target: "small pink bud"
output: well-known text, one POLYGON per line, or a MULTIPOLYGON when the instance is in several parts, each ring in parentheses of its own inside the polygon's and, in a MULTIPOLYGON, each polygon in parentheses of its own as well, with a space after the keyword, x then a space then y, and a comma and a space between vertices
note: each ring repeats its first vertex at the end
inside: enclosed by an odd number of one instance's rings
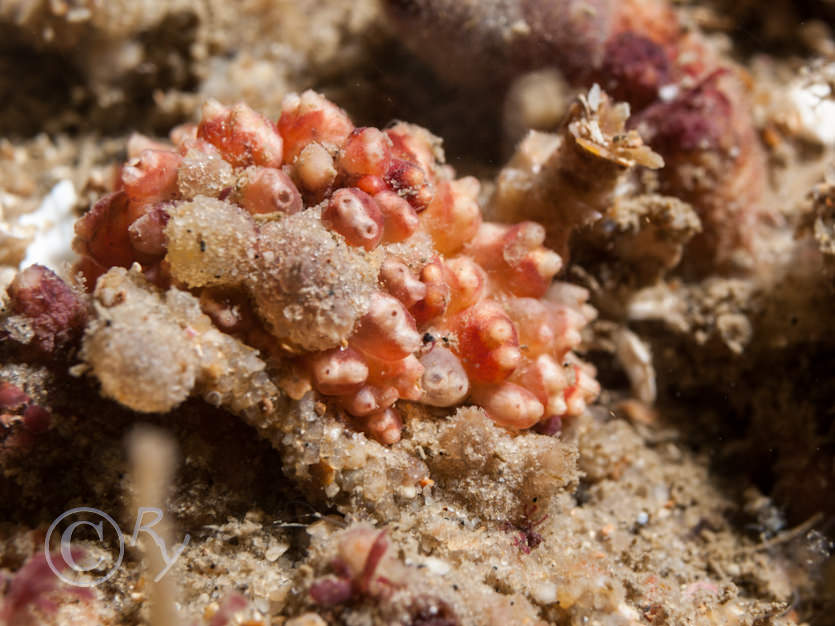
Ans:
POLYGON ((337 173, 332 156, 323 145, 317 142, 310 142, 301 149, 293 164, 295 169, 295 175, 304 190, 317 194, 321 194, 328 190, 335 180, 337 173))
POLYGON ((29 403, 31 399, 23 390, 10 382, 2 381, 0 384, 0 410, 4 411, 9 410, 16 410, 29 403))
POLYGON ((418 215, 408 201, 392 191, 382 191, 374 195, 375 202, 376 200, 384 219, 383 243, 394 243, 402 241, 411 236, 418 228, 420 223, 418 215))
POLYGON ((433 187, 422 168, 411 162, 400 159, 392 159, 385 175, 384 180, 394 192, 406 199, 417 212, 424 211, 433 199, 433 187))
POLYGON ((432 320, 437 318, 445 313, 451 298, 450 287, 447 281, 447 271, 440 258, 436 258, 422 269, 420 278, 426 287, 426 294, 424 298, 411 307, 410 311, 415 318, 417 323, 422 326, 432 320))
POLYGON ((402 420, 399 413, 396 409, 390 407, 384 410, 364 417, 356 418, 353 421, 361 430, 375 440, 384 445, 391 445, 399 441, 401 437, 402 427, 402 420))
POLYGON ((389 293, 402 302, 404 306, 408 308, 425 297, 427 289, 425 285, 413 275, 407 266, 395 257, 389 256, 383 262, 380 272, 380 278, 389 293))
POLYGON ((379 387, 371 385, 365 385, 356 392, 340 396, 339 402, 346 412, 353 416, 357 417, 366 416, 384 409, 392 405, 398 398, 398 391, 393 387, 379 387))
POLYGON ((588 402, 590 402, 600 393, 600 386, 594 377, 594 369, 589 365, 574 365, 574 384, 565 390, 565 399, 567 407, 566 415, 581 415, 585 410, 588 402))
POLYGON ((373 198, 361 190, 354 188, 344 188, 336 191, 331 197, 322 214, 322 221, 330 228, 344 236, 347 243, 354 246, 363 247, 367 250, 373 250, 381 241, 383 230, 383 220, 382 215, 373 198))
POLYGON ((498 304, 492 301, 482 301, 459 315, 456 325, 459 342, 458 350, 460 358, 471 379, 483 383, 497 383, 503 381, 514 371, 521 361, 521 354, 515 327, 508 316, 498 304))
POLYGON ((383 132, 375 128, 367 127, 355 128, 347 139, 340 152, 337 163, 339 170, 345 175, 351 178, 356 178, 369 175, 374 176, 383 176, 387 171, 391 157, 390 151, 391 141, 383 132))
POLYGON ((301 211, 303 207, 301 195, 289 177, 281 169, 262 167, 251 167, 246 170, 239 200, 240 205, 252 214, 262 214, 278 212, 289 215, 301 211))
POLYGON ((214 101, 210 101, 203 107, 203 118, 198 126, 197 137, 210 143, 216 147, 227 161, 238 168, 250 165, 257 165, 277 168, 281 166, 283 153, 283 141, 274 124, 243 103, 239 103, 231 107, 225 107, 214 101))
POLYGON ((516 384, 506 382, 499 385, 492 385, 478 386, 473 389, 472 396, 473 400, 484 409, 493 420, 500 425, 513 429, 522 429, 529 428, 538 422, 544 414, 544 407, 530 391, 516 384))
POLYGON ((369 312, 360 319, 349 341, 352 346, 373 357, 386 361, 395 361, 400 360, 416 351, 421 346, 421 338, 417 331, 414 319, 398 300, 392 296, 379 291, 372 294, 369 312))
POLYGON ((134 132, 129 138, 126 147, 127 156, 129 160, 139 157, 142 152, 146 150, 167 151, 173 150, 171 145, 156 141, 142 134, 134 132))
POLYGON ((370 373, 369 381, 378 386, 383 387, 391 386, 397 390, 400 398, 415 401, 420 399, 422 393, 420 382, 424 372, 424 367, 414 354, 410 354, 405 358, 398 361, 382 361, 368 357, 370 373))
POLYGON ((352 123, 344 111, 318 93, 308 90, 301 94, 289 94, 282 104, 282 112, 278 121, 278 130, 285 143, 285 160, 290 164, 307 144, 315 141, 334 151, 342 145, 354 128, 352 123))
POLYGON ((454 406, 465 399, 470 389, 469 379, 459 359, 449 350, 441 346, 436 345, 428 353, 421 357, 421 362, 425 369, 422 380, 423 394, 420 401, 431 406, 446 407, 454 406))
POLYGON ((334 349, 318 353, 310 358, 310 362, 314 385, 319 392, 328 395, 339 395, 348 394, 356 391, 364 384, 368 377, 368 368, 361 355, 353 349, 334 349))
POLYGON ((31 405, 24 410, 23 419, 23 426, 29 431, 36 434, 44 432, 50 427, 52 417, 49 411, 38 405, 31 405))
POLYGON ((128 231, 131 244, 134 250, 141 255, 153 258, 163 256, 166 251, 166 238, 164 230, 169 218, 168 213, 158 205, 137 219, 129 226, 128 231))
POLYGON ((478 189, 476 179, 467 178, 457 181, 439 183, 437 191, 427 209, 421 216, 422 223, 433 239, 439 251, 446 255, 453 255, 475 236, 481 223, 481 212, 476 201, 478 189))
POLYGON ((464 256, 460 256, 448 260, 444 263, 448 271, 451 298, 448 312, 452 314, 475 304, 484 294, 487 283, 487 277, 483 269, 471 258, 464 256))
POLYGON ((173 198, 177 193, 177 170, 183 158, 178 153, 166 150, 145 150, 137 157, 131 160, 122 168, 121 177, 121 183, 126 193, 132 202, 143 203, 159 202, 173 198))

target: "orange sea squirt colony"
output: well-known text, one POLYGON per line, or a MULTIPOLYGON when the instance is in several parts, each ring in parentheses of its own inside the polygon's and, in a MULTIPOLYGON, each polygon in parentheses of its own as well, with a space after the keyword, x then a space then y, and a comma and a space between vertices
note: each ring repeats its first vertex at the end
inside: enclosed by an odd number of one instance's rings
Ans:
POLYGON ((593 369, 570 352, 580 343, 580 330, 594 315, 583 288, 552 281, 561 266, 560 256, 544 247, 545 230, 533 221, 513 225, 483 222, 477 200, 479 182, 471 177, 456 179, 452 168, 444 164, 439 140, 419 126, 397 122, 385 130, 354 126, 344 111, 315 92, 288 95, 276 125, 242 103, 229 107, 207 102, 200 124, 179 126, 171 134, 172 146, 134 134, 115 192, 101 199, 76 225, 75 249, 83 256, 78 267, 91 287, 106 268, 139 263, 152 283, 190 289, 219 328, 242 338, 269 356, 290 364, 318 391, 344 410, 353 425, 383 443, 396 443, 403 427, 397 400, 448 408, 471 401, 481 406, 499 425, 518 430, 581 413, 599 391, 593 369))

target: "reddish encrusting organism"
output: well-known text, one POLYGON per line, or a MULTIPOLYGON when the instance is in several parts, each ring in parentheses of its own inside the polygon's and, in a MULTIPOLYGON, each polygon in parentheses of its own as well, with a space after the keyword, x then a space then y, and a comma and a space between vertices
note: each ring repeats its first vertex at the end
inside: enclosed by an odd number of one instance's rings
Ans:
POLYGON ((533 221, 510 226, 483 222, 477 201, 479 182, 471 177, 458 179, 444 162, 439 140, 420 127, 400 122, 387 129, 355 128, 344 111, 314 92, 288 96, 276 125, 240 104, 230 107, 208 103, 199 124, 172 131, 173 145, 164 157, 158 145, 132 138, 141 163, 123 168, 120 190, 100 200, 78 223, 75 247, 83 256, 79 266, 92 289, 96 277, 110 266, 139 263, 150 281, 191 290, 217 325, 291 367, 348 415, 354 426, 382 443, 396 443, 403 427, 398 401, 406 400, 439 407, 454 407, 469 399, 483 407, 495 421, 511 429, 529 428, 544 420, 580 414, 599 390, 593 370, 570 352, 580 344, 580 330, 593 315, 583 291, 551 283, 563 263, 558 255, 544 246, 545 230, 533 221), (156 163, 163 173, 144 167, 156 163))
MULTIPOLYGON (((9 309, 12 319, 18 320, 26 329, 13 335, 21 344, 21 349, 29 356, 35 358, 51 358, 74 347, 82 333, 88 316, 87 306, 79 295, 66 283, 51 270, 41 265, 32 265, 19 273, 8 287, 9 309)), ((0 339, 4 332, 0 329, 0 339)))
POLYGON ((527 506, 524 511, 521 520, 517 523, 505 522, 502 526, 503 531, 516 533, 514 540, 514 544, 525 554, 530 554, 532 550, 541 544, 543 540, 542 536, 535 530, 539 526, 548 518, 547 514, 543 515, 537 519, 533 519, 533 515, 537 512, 538 507, 535 502, 527 506))
POLYGON ((699 271, 734 269, 734 252, 750 248, 752 227, 765 212, 763 197, 767 181, 765 156, 756 131, 744 73, 722 56, 698 32, 682 25, 670 4, 664 0, 520 0, 462 3, 457 0, 387 0, 385 4, 402 40, 451 82, 506 87, 512 80, 530 70, 548 67, 557 69, 574 86, 587 88, 597 82, 613 99, 629 102, 635 115, 630 122, 667 163, 659 175, 662 192, 688 201, 699 212, 704 232, 691 243, 692 254, 684 262, 699 271))
POLYGON ((333 575, 319 579, 312 584, 309 591, 312 600, 319 606, 329 607, 364 598, 384 596, 395 589, 396 583, 379 574, 378 570, 389 546, 389 541, 384 530, 377 532, 361 526, 347 534, 340 545, 341 555, 331 561, 330 565, 333 575))
POLYGON ((38 435, 47 431, 52 424, 53 416, 48 409, 38 404, 18 386, 10 382, 0 380, 0 450, 26 452, 36 443, 38 435))
POLYGON ((31 403, 31 398, 21 389, 17 386, 7 381, 0 381, 0 410, 7 411, 16 411, 24 408, 31 403))
MULTIPOLYGON (((90 619, 92 624, 100 620, 94 605, 94 596, 91 590, 85 587, 65 585, 55 572, 67 569, 68 565, 61 554, 57 553, 49 555, 49 561, 45 553, 39 551, 24 564, 9 582, 0 601, 0 623, 12 626, 38 623, 43 624, 56 623, 60 620, 54 619, 63 604, 72 596, 86 605, 88 610, 78 617, 82 620, 90 619)), ((73 549, 68 553, 72 563, 84 556, 80 549, 73 549)))
POLYGON ((390 549, 391 544, 386 531, 363 525, 357 525, 341 534, 336 543, 336 556, 328 561, 329 573, 318 577, 311 584, 308 591, 309 598, 319 611, 338 611, 342 608, 371 601, 380 606, 383 615, 395 607, 401 619, 384 621, 412 626, 458 626, 460 621, 450 604, 437 596, 417 593, 413 590, 414 570, 398 559, 396 550, 390 549), (405 592, 411 592, 411 598, 408 607, 401 606, 405 592), (406 614, 401 613, 405 607, 406 614))

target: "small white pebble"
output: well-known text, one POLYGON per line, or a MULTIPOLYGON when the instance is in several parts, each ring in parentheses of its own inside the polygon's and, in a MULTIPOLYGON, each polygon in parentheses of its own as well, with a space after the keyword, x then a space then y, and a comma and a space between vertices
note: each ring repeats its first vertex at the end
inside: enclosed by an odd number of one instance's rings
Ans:
POLYGON ((795 111, 800 132, 805 137, 825 145, 835 145, 835 99, 828 84, 820 83, 812 83, 814 84, 796 86, 789 91, 789 99, 795 111))
POLYGON ((86 7, 79 7, 70 9, 67 13, 66 20, 70 23, 79 23, 84 21, 88 21, 92 15, 90 10, 86 7))
POLYGON ((279 542, 273 541, 270 546, 265 553, 265 558, 270 562, 274 562, 284 554, 289 548, 289 544, 283 542, 279 542))
POLYGON ((313 523, 307 527, 306 531, 308 535, 315 540, 322 540, 329 536, 332 532, 332 522, 326 518, 313 523))
POLYGON ((640 615, 636 609, 630 606, 624 602, 621 602, 618 607, 618 613, 624 617, 632 623, 639 624, 643 623, 640 618, 640 615))
POLYGON ((256 597, 253 602, 254 605, 257 611, 263 615, 268 615, 270 610, 269 599, 262 597, 256 597))
POLYGON ((588 95, 588 102, 589 106, 592 111, 597 111, 599 107, 601 100, 601 90, 599 85, 596 82, 590 89, 588 95))
POLYGON ((327 624, 321 617, 314 613, 305 613, 286 622, 285 626, 326 626, 327 624))
POLYGON ((532 590, 532 596, 536 602, 543 605, 552 604, 557 601, 557 586, 554 582, 544 581, 535 585, 532 590))
POLYGON ((588 126, 592 141, 600 145, 606 145, 606 139, 601 130, 599 124, 597 120, 594 119, 589 121, 588 126))
POLYGON ((514 35, 519 36, 528 36, 531 32, 531 28, 529 24, 523 19, 519 19, 511 24, 511 31, 514 35))
POLYGON ((444 576, 450 571, 451 567, 446 561, 435 557, 428 557, 423 561, 429 571, 438 576, 444 576))
POLYGON ((76 218, 72 210, 77 200, 77 194, 72 182, 68 180, 61 180, 47 194, 36 211, 21 216, 19 224, 37 228, 34 240, 28 247, 26 256, 20 264, 21 268, 38 263, 60 272, 65 264, 73 262, 76 257, 70 246, 74 233, 74 223, 76 218))

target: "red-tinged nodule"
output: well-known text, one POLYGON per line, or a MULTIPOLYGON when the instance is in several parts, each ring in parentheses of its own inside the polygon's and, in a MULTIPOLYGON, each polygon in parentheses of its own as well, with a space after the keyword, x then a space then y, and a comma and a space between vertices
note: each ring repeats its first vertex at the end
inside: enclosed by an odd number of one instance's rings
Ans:
POLYGON ((542 420, 534 426, 534 432, 548 436, 559 436, 562 430, 562 418, 556 415, 552 415, 542 420))
POLYGON ((607 42, 600 71, 602 86, 611 97, 630 103, 634 110, 641 110, 658 99, 660 88, 670 83, 672 78, 669 55, 662 45, 647 37, 633 31, 625 31, 614 36, 607 42))
MULTIPOLYGON (((76 237, 73 243, 74 250, 84 257, 89 257, 105 268, 117 266, 128 267, 135 260, 128 231, 129 226, 140 216, 130 204, 130 199, 124 191, 118 191, 101 197, 75 224, 76 237)), ((98 276, 92 277, 87 276, 89 290, 93 287, 98 276)))
POLYGON ((257 167, 247 168, 239 199, 242 207, 252 214, 259 214, 280 213, 288 215, 299 212, 304 208, 300 193, 288 175, 280 169, 269 167, 257 167))
POLYGON ((375 200, 362 190, 355 188, 343 188, 336 191, 331 197, 322 214, 322 221, 331 229, 341 234, 349 245, 366 248, 369 252, 378 246, 383 236, 383 216, 375 200))
POLYGON ((319 392, 328 395, 344 395, 358 391, 368 378, 369 370, 367 365, 361 355, 356 351, 350 348, 343 349, 337 348, 317 353, 310 357, 309 362, 313 378, 313 384, 319 392))
POLYGON ((389 255, 383 262, 380 272, 380 280, 388 292, 399 300, 408 308, 425 298, 427 291, 427 286, 413 274, 407 265, 395 257, 389 255))
POLYGON ((446 278, 448 273, 441 258, 435 258, 421 270, 420 279, 425 286, 425 296, 411 307, 410 311, 418 325, 423 325, 442 316, 446 311, 451 298, 451 290, 446 278))
POLYGON ((7 381, 2 381, 0 384, 0 410, 7 411, 15 411, 20 409, 31 402, 31 398, 21 389, 17 386, 7 381))
POLYGON ((418 214, 408 201, 393 191, 383 190, 373 196, 384 218, 383 243, 395 243, 403 241, 416 232, 420 224, 418 214))
POLYGON ((420 212, 427 208, 432 200, 434 194, 431 184, 422 168, 414 163, 401 159, 391 159, 389 167, 384 176, 384 180, 389 187, 399 195, 407 200, 416 211, 420 212))
POLYGON ((378 129, 370 127, 361 127, 353 130, 341 148, 337 162, 337 166, 341 174, 351 179, 367 176, 383 177, 387 171, 391 158, 391 141, 387 135, 378 129))
POLYGON ((76 293, 60 278, 48 268, 40 265, 33 265, 20 272, 11 283, 8 289, 11 310, 16 314, 27 318, 33 332, 32 340, 28 345, 42 356, 51 356, 57 351, 65 348, 79 339, 87 319, 87 308, 76 293))
POLYGON ((166 150, 146 149, 136 157, 125 164, 121 171, 121 186, 132 202, 139 203, 154 203, 169 200, 175 197, 178 191, 177 186, 177 172, 182 159, 181 155, 174 151, 166 150))
POLYGON ((158 260, 166 253, 166 240, 164 229, 169 220, 170 216, 163 206, 157 205, 144 215, 135 220, 128 228, 129 239, 134 250, 140 260, 158 260))
POLYGON ((352 346, 373 357, 387 361, 395 361, 405 358, 417 350, 421 344, 421 338, 417 331, 414 318, 396 298, 379 290, 372 295, 368 313, 359 320, 349 341, 352 346))
POLYGON ((24 410, 23 419, 23 424, 26 429, 35 434, 39 434, 48 430, 51 424, 52 417, 50 411, 39 405, 31 405, 24 410))
POLYGON ((241 102, 231 107, 225 107, 214 100, 204 104, 203 117, 197 129, 197 137, 215 146, 224 158, 234 166, 241 167, 252 165, 277 168, 281 166, 283 158, 283 140, 276 127, 273 123, 241 102))
POLYGON ((353 594, 353 586, 352 581, 344 578, 328 577, 316 581, 311 585, 309 593, 314 603, 323 607, 329 607, 341 604, 349 600, 353 594))
POLYGON ((517 368, 521 361, 517 332, 511 320, 497 303, 490 301, 484 301, 459 314, 455 327, 457 331, 459 342, 458 352, 464 366, 472 380, 482 383, 498 383, 504 381, 517 368))
POLYGON ((354 129, 353 124, 343 110, 314 91, 306 91, 300 95, 296 94, 288 95, 282 105, 282 111, 277 124, 278 130, 284 141, 285 154, 284 158, 286 163, 292 163, 306 145, 312 142, 317 142, 334 151, 340 147, 354 129))
POLYGON ((732 104, 728 96, 715 84, 727 71, 718 70, 700 82, 700 84, 686 91, 670 102, 658 102, 647 109, 632 122, 646 131, 648 142, 667 159, 672 159, 672 155, 689 152, 728 149, 737 143, 736 131, 731 125, 733 121, 732 104))

